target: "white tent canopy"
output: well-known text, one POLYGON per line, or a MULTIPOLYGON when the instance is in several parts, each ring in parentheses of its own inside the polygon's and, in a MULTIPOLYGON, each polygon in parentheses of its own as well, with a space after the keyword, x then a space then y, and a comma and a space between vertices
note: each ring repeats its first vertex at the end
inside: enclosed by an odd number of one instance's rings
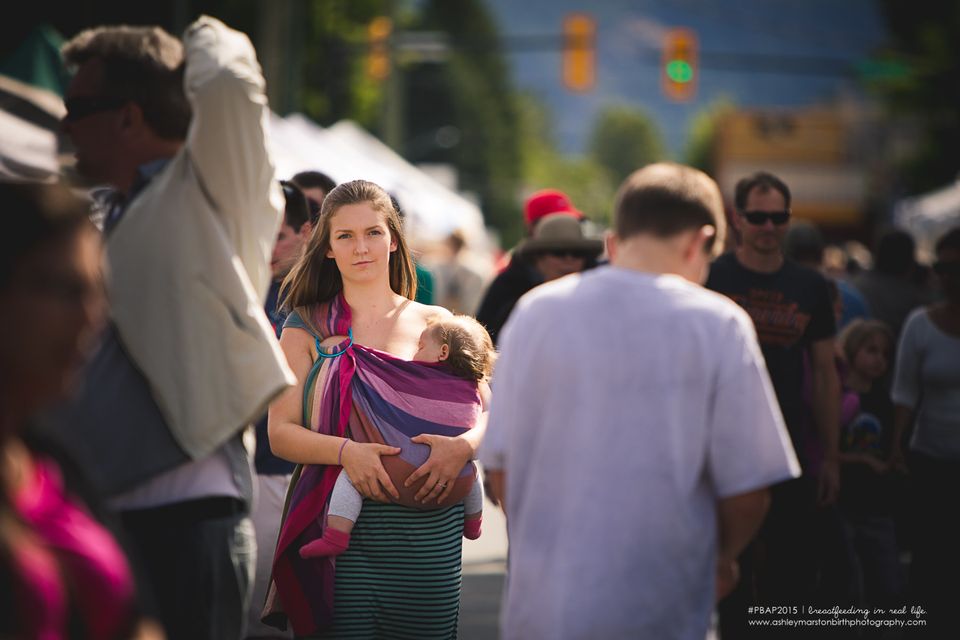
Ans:
POLYGON ((474 250, 489 251, 489 243, 481 211, 474 203, 453 191, 410 163, 355 123, 344 120, 326 130, 298 113, 284 118, 274 115, 271 121, 271 136, 278 175, 287 179, 299 171, 316 170, 327 174, 338 183, 356 179, 364 179, 377 183, 398 200, 407 217, 408 231, 414 244, 423 245, 441 242, 454 230, 460 229, 474 250))
POLYGON ((916 240, 918 249, 923 258, 932 259, 934 246, 939 237, 951 228, 960 224, 960 178, 952 184, 929 193, 901 200, 896 205, 894 211, 894 220, 896 225, 910 232, 916 240))

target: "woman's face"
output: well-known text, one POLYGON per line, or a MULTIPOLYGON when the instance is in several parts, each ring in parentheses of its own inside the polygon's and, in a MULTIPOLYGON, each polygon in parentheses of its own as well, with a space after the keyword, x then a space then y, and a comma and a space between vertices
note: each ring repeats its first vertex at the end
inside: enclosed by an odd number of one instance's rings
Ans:
POLYGON ((368 202, 343 205, 330 219, 330 247, 326 257, 334 259, 344 281, 367 282, 384 277, 389 278, 389 263, 390 255, 397 247, 396 240, 392 238, 384 216, 368 202))
POLYGON ((32 410, 65 395, 100 329, 104 313, 104 299, 100 268, 100 242, 98 234, 93 229, 84 229, 68 238, 41 248, 25 257, 17 267, 8 286, 0 294, 0 362, 11 391, 32 410))

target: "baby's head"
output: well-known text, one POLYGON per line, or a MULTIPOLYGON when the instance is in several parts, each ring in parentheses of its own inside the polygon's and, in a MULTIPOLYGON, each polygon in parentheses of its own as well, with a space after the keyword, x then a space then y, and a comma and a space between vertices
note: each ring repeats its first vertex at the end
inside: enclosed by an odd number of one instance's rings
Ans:
POLYGON ((852 321, 842 332, 839 339, 845 360, 850 368, 866 378, 873 380, 880 378, 886 374, 889 365, 894 344, 894 337, 892 332, 886 324, 877 320, 868 320, 859 318, 852 321))
POLYGON ((461 315, 453 316, 436 316, 430 319, 420 337, 419 348, 412 360, 431 362, 443 362, 459 377, 479 382, 488 380, 491 376, 496 354, 491 338, 485 328, 472 317, 461 315))

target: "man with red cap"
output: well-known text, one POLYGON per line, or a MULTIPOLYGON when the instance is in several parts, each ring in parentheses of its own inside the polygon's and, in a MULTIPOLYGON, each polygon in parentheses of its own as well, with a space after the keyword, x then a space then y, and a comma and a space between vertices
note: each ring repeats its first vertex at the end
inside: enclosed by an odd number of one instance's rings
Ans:
POLYGON ((536 192, 527 199, 524 206, 524 216, 528 237, 514 250, 509 264, 491 283, 476 314, 477 320, 484 324, 496 344, 499 332, 519 298, 528 291, 541 283, 584 270, 587 266, 592 266, 602 250, 602 240, 585 237, 580 222, 585 217, 561 191, 547 189, 536 192))

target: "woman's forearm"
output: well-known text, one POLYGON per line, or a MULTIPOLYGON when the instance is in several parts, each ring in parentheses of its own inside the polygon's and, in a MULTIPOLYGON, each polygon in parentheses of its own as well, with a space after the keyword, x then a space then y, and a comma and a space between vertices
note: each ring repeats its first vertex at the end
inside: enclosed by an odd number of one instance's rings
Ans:
POLYGON ((337 464, 340 448, 345 439, 339 437, 320 434, 309 430, 298 424, 271 420, 268 424, 268 431, 271 450, 276 456, 294 463, 311 464, 337 464))
POLYGON ((903 437, 914 418, 914 408, 901 405, 895 405, 894 410, 894 418, 892 448, 896 451, 901 453, 903 449, 902 445, 903 437))

